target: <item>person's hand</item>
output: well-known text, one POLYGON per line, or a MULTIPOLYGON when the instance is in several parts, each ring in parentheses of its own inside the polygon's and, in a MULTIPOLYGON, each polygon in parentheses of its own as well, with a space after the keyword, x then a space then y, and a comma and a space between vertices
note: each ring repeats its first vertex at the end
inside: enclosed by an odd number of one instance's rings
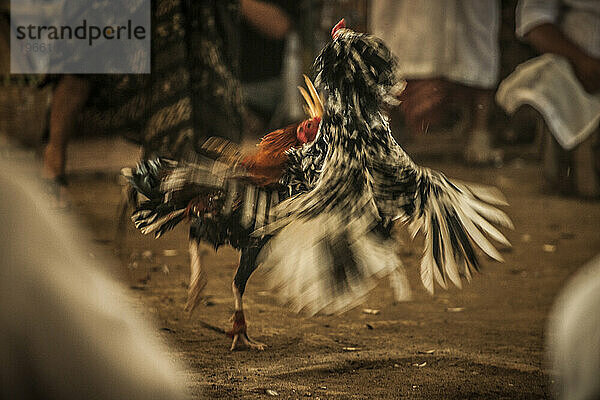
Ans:
POLYGON ((405 89, 398 98, 401 101, 400 108, 403 113, 407 124, 413 134, 422 133, 426 131, 429 127, 433 127, 439 124, 445 114, 445 104, 451 96, 449 83, 443 79, 430 78, 426 79, 420 79, 408 80, 405 89))
POLYGON ((600 59, 594 58, 584 54, 571 60, 575 73, 578 79, 582 84, 584 88, 588 93, 593 94, 600 92, 600 59))
POLYGON ((564 57, 569 60, 579 81, 587 92, 592 94, 600 92, 600 59, 592 57, 586 53, 563 33, 558 26, 552 23, 544 23, 533 28, 525 35, 525 39, 537 49, 541 53, 552 53, 564 57))
POLYGON ((294 22, 284 9, 276 4, 258 0, 240 0, 240 6, 241 14, 249 24, 261 33, 268 38, 278 40, 283 40, 292 28, 294 22))

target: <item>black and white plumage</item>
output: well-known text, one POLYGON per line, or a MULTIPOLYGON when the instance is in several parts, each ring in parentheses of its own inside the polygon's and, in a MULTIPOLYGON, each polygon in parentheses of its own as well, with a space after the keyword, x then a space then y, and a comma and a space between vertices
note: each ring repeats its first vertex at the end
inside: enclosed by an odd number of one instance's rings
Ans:
MULTIPOLYGON (((239 154, 233 154, 228 161, 205 157, 199 158, 192 162, 177 162, 161 159, 142 161, 135 171, 127 171, 126 175, 134 189, 145 198, 139 204, 132 216, 135 226, 144 234, 154 233, 156 239, 184 220, 189 220, 190 279, 185 309, 191 313, 201 303, 203 290, 208 281, 203 263, 207 252, 202 243, 206 243, 215 249, 228 244, 241 251, 240 263, 235 275, 232 287, 236 300, 233 329, 229 333, 233 338, 232 350, 244 345, 263 350, 264 345, 250 339, 247 334, 242 304, 242 298, 247 281, 257 266, 256 257, 268 237, 253 237, 251 232, 273 221, 273 210, 285 192, 280 185, 258 186, 251 182, 247 173, 239 162, 239 154)), ((205 147, 212 148, 215 143, 236 147, 224 141, 216 139, 206 143, 205 147)))
POLYGON ((178 162, 159 158, 140 162, 135 171, 130 171, 126 176, 137 192, 145 197, 139 204, 131 217, 135 225, 144 235, 152 233, 158 238, 188 217, 191 222, 191 238, 208 242, 216 249, 225 244, 240 248, 258 240, 250 236, 253 231, 274 220, 273 212, 281 196, 285 198, 285 193, 280 186, 261 187, 254 184, 248 179, 247 173, 240 164, 229 162, 225 163, 206 157, 201 157, 192 162, 178 162))
POLYGON ((426 289, 433 294, 435 281, 445 289, 449 282, 461 287, 461 274, 468 279, 479 267, 475 248, 479 247, 492 258, 501 261, 501 256, 484 234, 504 245, 509 245, 508 241, 491 223, 512 228, 510 218, 493 206, 506 204, 499 192, 493 189, 453 182, 438 172, 416 165, 392 137, 387 119, 382 110, 386 103, 394 103, 404 84, 397 78, 394 57, 384 44, 374 37, 342 28, 316 59, 317 87, 325 93, 325 111, 319 136, 315 142, 293 152, 292 163, 284 180, 295 182, 309 180, 308 190, 285 201, 278 208, 277 221, 260 232, 274 235, 259 258, 269 270, 273 287, 279 288, 283 299, 291 304, 295 310, 339 312, 355 305, 375 283, 374 278, 390 275, 398 296, 404 296, 408 290, 401 265, 394 251, 394 244, 387 231, 392 221, 407 222, 413 235, 421 230, 425 236, 425 247, 421 267, 421 278, 426 289), (317 178, 305 166, 314 164, 319 172, 317 178), (327 143, 326 153, 316 147, 318 143, 327 143))

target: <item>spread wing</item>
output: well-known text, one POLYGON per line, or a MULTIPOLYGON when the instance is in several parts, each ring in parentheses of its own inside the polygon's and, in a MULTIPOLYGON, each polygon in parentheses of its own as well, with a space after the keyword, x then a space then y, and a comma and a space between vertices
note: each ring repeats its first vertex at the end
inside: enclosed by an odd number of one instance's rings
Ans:
POLYGON ((375 159, 372 168, 374 194, 381 214, 392 219, 400 219, 407 222, 413 237, 420 231, 425 235, 425 246, 421 266, 421 277, 424 285, 429 292, 434 293, 434 281, 445 289, 449 281, 461 288, 461 274, 469 280, 474 272, 479 270, 479 262, 476 253, 477 246, 493 259, 502 262, 502 257, 486 236, 503 245, 510 246, 508 240, 493 224, 513 229, 512 222, 506 214, 496 206, 508 205, 500 192, 494 188, 456 182, 445 177, 442 173, 426 168, 420 167, 413 163, 399 146, 395 142, 391 144, 391 151, 386 156, 375 159))
MULTIPOLYGON (((479 267, 476 251, 477 246, 495 260, 501 261, 502 257, 485 235, 506 246, 510 243, 493 224, 513 228, 507 215, 496 207, 506 203, 500 193, 494 189, 454 182, 439 172, 417 166, 395 142, 386 125, 381 125, 382 131, 372 130, 380 140, 357 151, 348 147, 357 142, 352 138, 352 130, 335 127, 338 142, 331 137, 321 171, 311 189, 280 204, 276 221, 262 230, 274 235, 261 254, 261 259, 268 271, 273 288, 278 289, 283 301, 289 303, 296 311, 336 313, 345 311, 358 303, 375 285, 378 278, 389 276, 397 298, 405 298, 409 291, 400 261, 395 252, 395 246, 389 235, 378 234, 394 219, 407 222, 413 235, 421 230, 425 235, 425 247, 421 267, 422 281, 427 290, 433 294, 435 280, 445 289, 449 281, 461 288, 461 274, 468 279, 479 267)), ((326 118, 324 135, 328 134, 326 118)))

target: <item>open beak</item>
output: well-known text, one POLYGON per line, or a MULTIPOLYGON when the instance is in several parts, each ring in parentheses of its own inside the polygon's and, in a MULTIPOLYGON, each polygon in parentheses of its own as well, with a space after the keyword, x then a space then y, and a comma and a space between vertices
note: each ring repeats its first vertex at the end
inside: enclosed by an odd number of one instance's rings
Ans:
POLYGON ((302 95, 307 105, 304 108, 305 112, 312 118, 318 117, 322 117, 324 113, 323 103, 316 89, 310 80, 306 75, 303 75, 308 91, 308 93, 303 87, 297 86, 302 95))
POLYGON ((336 39, 341 29, 345 29, 346 27, 345 19, 343 17, 333 28, 331 32, 332 39, 336 39))

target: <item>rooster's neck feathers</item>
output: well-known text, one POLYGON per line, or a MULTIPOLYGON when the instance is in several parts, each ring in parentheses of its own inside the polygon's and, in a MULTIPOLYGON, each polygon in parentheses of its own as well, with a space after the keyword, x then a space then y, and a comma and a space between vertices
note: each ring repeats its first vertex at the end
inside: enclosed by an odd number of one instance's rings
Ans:
POLYGON ((344 29, 339 31, 336 39, 327 44, 315 61, 315 69, 317 73, 316 83, 319 88, 327 93, 325 104, 327 113, 343 113, 345 109, 352 108, 354 112, 362 114, 363 118, 369 118, 369 115, 378 113, 384 103, 397 104, 397 98, 404 86, 404 82, 398 79, 396 59, 383 42, 372 36, 355 32, 349 29, 344 29))

